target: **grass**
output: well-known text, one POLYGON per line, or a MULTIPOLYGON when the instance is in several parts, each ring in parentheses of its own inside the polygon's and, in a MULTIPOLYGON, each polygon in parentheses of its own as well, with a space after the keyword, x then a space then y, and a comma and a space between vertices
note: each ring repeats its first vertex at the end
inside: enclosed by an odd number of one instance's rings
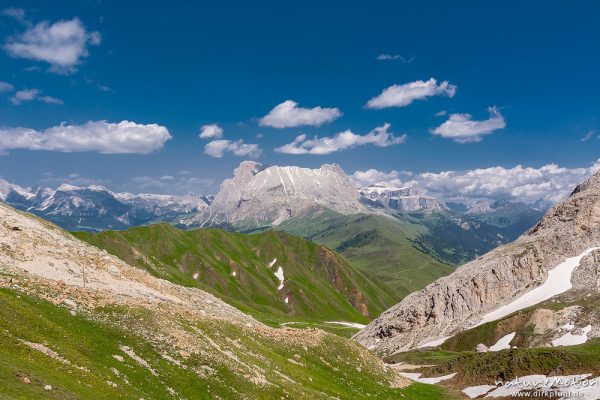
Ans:
MULTIPOLYGON (((302 344, 258 335, 243 334, 239 327, 223 321, 191 320, 181 322, 190 329, 196 329, 238 359, 240 364, 249 364, 262 369, 266 378, 271 384, 257 385, 219 359, 212 359, 200 353, 191 355, 178 365, 167 360, 161 355, 172 350, 122 328, 125 309, 121 307, 105 307, 98 309, 91 315, 71 315, 67 309, 11 289, 0 289, 0 385, 0 399, 36 399, 40 398, 63 399, 165 399, 182 397, 190 399, 235 398, 269 399, 283 397, 295 399, 315 398, 320 399, 335 397, 342 399, 371 398, 378 399, 443 399, 449 396, 447 390, 433 386, 416 384, 404 389, 392 389, 388 387, 389 375, 381 370, 375 357, 348 340, 328 334, 322 342, 307 351, 302 344), (72 364, 67 365, 27 346, 22 340, 44 344, 72 364), (131 347, 139 357, 147 362, 147 368, 119 350, 124 345, 131 347), (196 371, 202 368, 212 372, 201 377, 196 371), (122 363, 112 355, 123 356, 122 363), (51 385, 53 390, 44 390, 45 385, 51 385), (169 387, 178 394, 171 394, 169 387)), ((147 329, 155 329, 152 320, 155 316, 147 310, 135 313, 136 320, 147 329)))
POLYGON ((327 210, 322 213, 293 220, 282 224, 276 228, 297 235, 298 235, 337 250, 372 280, 385 288, 398 301, 410 293, 421 289, 438 278, 453 272, 452 267, 435 259, 415 247, 415 239, 425 233, 426 229, 422 224, 414 223, 403 217, 392 219, 381 216, 361 214, 355 215, 340 215, 327 210))
POLYGON ((97 234, 78 232, 73 235, 117 256, 132 265, 147 270, 153 275, 181 285, 198 287, 212 293, 241 310, 251 314, 262 321, 274 325, 292 318, 308 322, 314 322, 331 320, 365 323, 395 303, 395 298, 351 264, 334 252, 302 238, 276 231, 269 231, 253 234, 234 233, 220 229, 206 228, 184 231, 167 224, 157 224, 120 231, 108 231, 97 234), (284 289, 278 290, 280 282, 274 273, 281 265, 283 269, 285 281, 284 289), (268 267, 274 258, 278 260, 273 267, 268 267))

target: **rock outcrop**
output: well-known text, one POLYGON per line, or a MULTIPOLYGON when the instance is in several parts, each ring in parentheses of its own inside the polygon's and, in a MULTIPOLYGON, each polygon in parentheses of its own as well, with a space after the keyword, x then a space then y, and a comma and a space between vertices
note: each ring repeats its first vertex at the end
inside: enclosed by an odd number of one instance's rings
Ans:
POLYGON ((373 201, 387 209, 404 212, 429 211, 449 211, 447 205, 442 201, 431 196, 427 196, 414 187, 390 187, 384 184, 374 184, 359 190, 360 194, 367 199, 373 201))
POLYGON ((312 169, 289 166, 284 167, 276 166, 266 167, 254 161, 244 161, 235 169, 233 178, 225 180, 210 207, 204 210, 186 223, 190 225, 210 226, 215 225, 247 225, 254 226, 277 225, 284 221, 318 209, 328 209, 345 214, 353 214, 367 210, 360 202, 360 195, 341 168, 337 165, 326 164, 317 169, 312 169))
MULTIPOLYGON (((353 338, 368 348, 385 355, 414 348, 442 343, 445 337, 478 324, 484 315, 510 302, 545 282, 549 271, 567 258, 582 254, 585 250, 600 246, 600 171, 575 189, 570 197, 550 209, 540 222, 512 243, 498 248, 457 269, 454 273, 431 284, 421 291, 409 295, 400 303, 386 311, 353 338)), ((586 279, 597 289, 597 279, 586 279)))

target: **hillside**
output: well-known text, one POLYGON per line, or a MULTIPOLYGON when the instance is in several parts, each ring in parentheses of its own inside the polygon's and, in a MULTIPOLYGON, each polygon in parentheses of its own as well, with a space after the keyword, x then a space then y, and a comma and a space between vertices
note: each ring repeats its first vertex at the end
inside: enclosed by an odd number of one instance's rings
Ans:
POLYGON ((304 239, 276 231, 269 231, 250 235, 209 228, 190 230, 181 230, 167 224, 158 224, 121 231, 109 231, 97 234, 75 233, 76 236, 154 275, 182 285, 199 287, 214 294, 227 302, 264 320, 276 317, 299 317, 313 320, 367 322, 394 302, 394 298, 333 251, 304 239))
POLYGON ((595 313, 585 312, 585 307, 576 307, 577 303, 600 292, 598 265, 600 245, 600 171, 576 188, 570 196, 550 209, 538 223, 513 243, 500 247, 457 269, 453 274, 440 279, 418 292, 413 293, 398 304, 385 312, 354 337, 359 343, 386 355, 415 348, 439 345, 466 331, 500 319, 548 300, 559 303, 564 295, 574 307, 572 315, 565 316, 550 311, 542 319, 549 329, 537 333, 540 337, 519 343, 528 346, 552 345, 566 333, 559 323, 573 325, 569 334, 583 339, 600 337, 600 330, 595 319, 589 316, 595 313))
POLYGON ((312 398, 316 399, 397 398, 444 398, 441 389, 419 385, 409 385, 363 348, 345 339, 319 330, 271 329, 202 290, 177 285, 155 277, 77 239, 53 225, 0 204, 0 330, 0 397, 7 399, 51 398, 86 399, 142 398, 153 399, 233 399, 312 398))
POLYGON ((373 280, 388 288, 395 299, 400 299, 412 292, 420 289, 436 279, 452 272, 452 267, 437 260, 416 248, 414 240, 426 231, 424 226, 399 217, 394 219, 385 216, 368 214, 346 215, 325 211, 310 216, 289 221, 278 226, 280 230, 305 237, 334 249, 359 268, 362 272, 373 280))

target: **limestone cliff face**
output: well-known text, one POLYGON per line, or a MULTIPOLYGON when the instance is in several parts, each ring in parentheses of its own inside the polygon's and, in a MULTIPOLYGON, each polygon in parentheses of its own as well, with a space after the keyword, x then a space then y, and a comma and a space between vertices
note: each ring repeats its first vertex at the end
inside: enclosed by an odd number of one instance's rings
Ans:
POLYGON ((341 168, 337 165, 326 164, 317 169, 302 168, 293 166, 285 167, 276 166, 266 167, 256 162, 244 160, 234 172, 233 178, 225 180, 210 207, 200 213, 189 223, 204 226, 234 224, 246 224, 254 226, 275 225, 303 214, 312 209, 325 208, 345 214, 351 214, 366 211, 365 207, 360 203, 360 195, 341 168))
MULTIPOLYGON (((549 270, 567 258, 575 256, 592 247, 600 246, 600 171, 574 190, 571 196, 548 211, 541 221, 514 242, 498 248, 459 268, 453 274, 440 279, 423 289, 408 296, 401 302, 385 312, 354 337, 359 343, 381 354, 389 354, 421 346, 477 324, 483 315, 506 304, 545 281, 549 270)), ((596 285, 595 279, 591 284, 596 285)))

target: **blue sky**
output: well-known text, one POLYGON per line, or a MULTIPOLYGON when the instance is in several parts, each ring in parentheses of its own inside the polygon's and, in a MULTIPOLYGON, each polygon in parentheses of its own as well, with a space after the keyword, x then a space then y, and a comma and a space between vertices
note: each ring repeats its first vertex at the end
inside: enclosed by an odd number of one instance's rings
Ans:
POLYGON ((326 163, 338 163, 349 173, 373 169, 383 173, 408 170, 417 173, 497 167, 508 169, 521 165, 535 169, 553 163, 568 169, 589 168, 599 158, 600 66, 600 5, 588 1, 416 2, 381 1, 313 2, 193 2, 71 1, 7 1, 0 23, 0 81, 8 84, 0 93, 0 176, 23 185, 54 185, 61 180, 76 183, 97 182, 116 190, 167 192, 212 192, 240 161, 254 156, 261 163, 313 167, 326 163), (218 124, 222 137, 198 138, 202 125, 218 124), (277 118, 263 118, 287 99, 297 103, 277 118), (73 42, 61 42, 52 28, 61 21, 71 23, 60 26, 73 42), (116 125, 124 120, 135 122, 135 133, 116 125), (78 141, 63 141, 65 135, 78 135, 78 141), (369 103, 389 87, 387 95, 369 103))

